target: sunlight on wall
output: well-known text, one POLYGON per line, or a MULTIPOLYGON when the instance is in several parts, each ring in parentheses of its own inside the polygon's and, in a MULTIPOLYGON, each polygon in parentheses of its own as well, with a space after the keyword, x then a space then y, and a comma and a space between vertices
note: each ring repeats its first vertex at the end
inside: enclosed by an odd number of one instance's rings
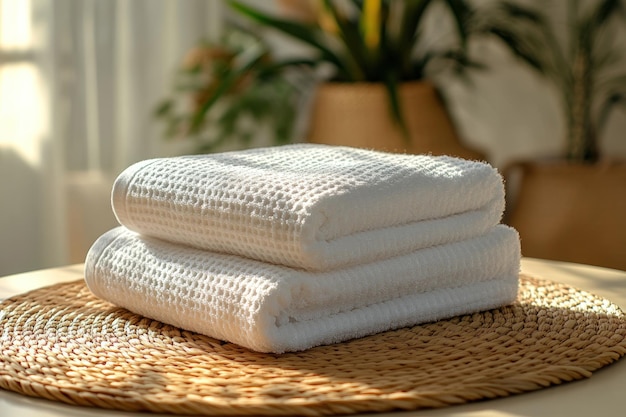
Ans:
POLYGON ((31 1, 0 0, 0 149, 13 150, 30 165, 35 166, 40 163, 40 142, 41 136, 44 132, 45 116, 43 104, 43 84, 38 69, 34 66, 32 49, 33 45, 31 22, 31 1))
POLYGON ((40 163, 40 139, 44 129, 42 117, 44 113, 42 91, 42 84, 37 69, 31 63, 18 63, 0 67, 0 148, 8 147, 13 150, 29 164, 35 166, 40 163))
POLYGON ((22 0, 18 1, 12 0, 0 0, 0 44, 3 50, 14 50, 27 49, 32 46, 32 42, 31 13, 32 5, 30 0, 22 0))

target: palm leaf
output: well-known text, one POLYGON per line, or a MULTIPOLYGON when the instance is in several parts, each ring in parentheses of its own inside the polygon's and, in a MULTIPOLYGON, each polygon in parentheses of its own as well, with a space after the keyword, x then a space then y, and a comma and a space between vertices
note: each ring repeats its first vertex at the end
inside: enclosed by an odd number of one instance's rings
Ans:
POLYGON ((504 0, 487 15, 487 22, 481 30, 492 34, 502 41, 513 54, 523 62, 540 73, 551 78, 553 82, 562 87, 570 83, 571 73, 571 65, 559 40, 554 32, 550 23, 541 11, 522 6, 516 3, 504 0))
POLYGON ((384 84, 387 90, 390 104, 390 111, 392 119, 397 125, 407 143, 410 141, 410 135, 403 116, 398 93, 398 80, 394 77, 393 73, 387 73, 384 80, 384 84))
POLYGON ((541 25, 545 25, 545 20, 542 15, 535 10, 520 6, 521 5, 508 1, 503 1, 500 6, 507 16, 513 19, 517 22, 524 22, 539 26, 541 25))
POLYGON ((374 53, 379 49, 381 40, 382 12, 382 0, 365 0, 363 6, 363 10, 361 15, 360 26, 364 41, 365 44, 370 53, 374 53))
POLYGON ((597 30, 604 26, 611 17, 615 15, 619 11, 623 11, 623 5, 621 0, 603 0, 589 17, 589 22, 593 29, 597 30))
POLYGON ((446 4, 451 11, 455 21, 456 27, 461 44, 464 50, 466 48, 468 37, 468 30, 467 25, 469 20, 472 13, 465 0, 446 0, 446 4))
POLYGON ((603 0, 591 13, 577 25, 578 27, 577 39, 579 52, 581 48, 583 52, 592 59, 592 53, 597 46, 596 41, 599 32, 606 27, 607 21, 619 11, 623 11, 621 0, 603 0))
POLYGON ((400 26, 399 37, 396 45, 392 47, 395 53, 399 58, 398 63, 401 74, 408 74, 411 70, 411 60, 413 48, 415 41, 418 26, 431 0, 406 0, 404 6, 404 12, 400 26))
POLYGON ((315 25, 308 25, 301 23, 296 23, 288 20, 276 18, 266 14, 237 1, 229 1, 231 7, 243 15, 259 23, 276 29, 315 48, 320 52, 323 59, 335 65, 338 71, 344 73, 349 72, 342 60, 320 40, 320 35, 318 29, 315 25))
POLYGON ((333 18, 339 30, 339 34, 345 46, 345 50, 352 63, 347 69, 351 76, 352 81, 363 81, 367 79, 371 79, 372 67, 371 69, 366 56, 366 46, 360 32, 358 21, 352 20, 341 14, 337 7, 329 0, 324 0, 324 5, 333 18))
POLYGON ((621 104, 626 108, 626 89, 623 91, 614 91, 611 95, 607 96, 601 106, 596 119, 597 121, 596 128, 599 133, 603 131, 609 118, 610 114, 614 107, 621 104))
POLYGON ((539 72, 545 74, 547 70, 544 60, 531 48, 526 47, 526 45, 522 40, 514 31, 507 27, 495 25, 487 28, 485 30, 494 35, 503 42, 514 55, 539 72))
POLYGON ((626 91, 626 73, 622 73, 624 74, 606 76, 606 78, 602 78, 598 77, 596 82, 595 87, 598 93, 607 96, 617 91, 626 91))

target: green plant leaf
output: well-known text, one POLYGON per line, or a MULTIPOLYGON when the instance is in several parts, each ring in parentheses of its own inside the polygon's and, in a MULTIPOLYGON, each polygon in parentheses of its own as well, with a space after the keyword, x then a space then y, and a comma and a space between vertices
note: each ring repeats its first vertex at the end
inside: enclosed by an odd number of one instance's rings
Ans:
POLYGON ((518 24, 521 22, 531 23, 534 26, 545 25, 545 20, 542 15, 542 14, 530 8, 524 7, 519 4, 508 1, 502 1, 499 6, 504 12, 506 16, 512 19, 512 23, 518 24))
POLYGON ((343 16, 330 0, 324 0, 324 6, 328 10, 335 21, 339 30, 339 34, 345 46, 345 52, 350 59, 350 63, 347 69, 351 77, 351 81, 359 81, 372 80, 372 70, 366 57, 366 46, 360 32, 358 21, 352 20, 343 16))
POLYGON ((154 114, 155 117, 159 118, 167 116, 172 111, 174 103, 172 99, 167 99, 163 100, 155 107, 154 114))
POLYGON ((373 49, 377 49, 380 42, 380 35, 383 12, 383 0, 365 0, 362 6, 360 6, 361 14, 359 21, 360 28, 364 42, 370 50, 373 49))
POLYGON ((597 30, 605 25, 610 18, 615 15, 620 11, 624 11, 622 0, 603 0, 589 17, 589 22, 593 29, 597 30))
POLYGON ((392 46, 395 54, 399 57, 398 62, 400 74, 406 74, 412 72, 412 56, 413 48, 417 35, 417 29, 426 10, 432 0, 406 0, 404 4, 404 12, 402 16, 402 20, 397 45, 392 46))
POLYGON ((621 74, 612 74, 605 78, 599 79, 595 85, 597 92, 604 96, 608 96, 618 91, 626 92, 626 72, 621 74))
POLYGON ((302 66, 307 67, 314 67, 318 65, 317 61, 313 59, 289 59, 282 61, 271 63, 265 66, 259 70, 259 77, 263 78, 271 76, 279 76, 287 68, 302 66))
POLYGON ((492 26, 487 30, 501 40, 508 48, 512 52, 519 58, 523 60, 527 64, 536 70, 541 73, 546 73, 545 62, 531 49, 526 47, 519 37, 512 31, 506 28, 497 26, 492 26))
POLYGON ((322 42, 316 26, 293 22, 288 20, 276 18, 266 14, 237 1, 232 0, 228 2, 233 9, 252 20, 280 31, 315 48, 320 52, 323 59, 335 65, 340 73, 347 74, 348 70, 342 60, 329 48, 322 42))
POLYGON ((451 11, 455 22, 458 35, 461 42, 462 48, 465 49, 467 45, 468 35, 468 23, 472 14, 472 12, 470 8, 465 0, 445 0, 448 7, 451 11))
POLYGON ((559 85, 563 85, 568 82, 571 66, 568 61, 566 55, 549 22, 539 10, 523 6, 519 3, 503 0, 493 8, 487 11, 486 16, 480 16, 487 22, 478 30, 493 34, 519 59, 540 73, 548 76, 559 85))
POLYGON ((384 81, 384 84, 387 90, 390 104, 390 111, 392 119, 397 125, 407 143, 410 141, 410 136, 403 116, 398 93, 398 80, 394 78, 393 73, 388 73, 384 81))
POLYGON ((626 73, 604 80, 596 85, 596 94, 602 94, 603 99, 596 116, 598 131, 602 131, 614 107, 620 105, 626 106, 626 73))
POLYGON ((582 53, 590 59, 593 59, 593 51, 597 47, 596 42, 599 32, 605 28, 609 19, 615 15, 620 11, 624 11, 620 0, 602 0, 592 12, 576 25, 577 32, 576 32, 577 49, 574 53, 582 53))
POLYGON ((225 73, 220 84, 219 83, 211 96, 202 106, 193 118, 190 127, 190 131, 195 132, 202 123, 207 112, 226 92, 233 88, 236 82, 251 69, 260 62, 261 62, 265 55, 265 51, 261 48, 250 48, 236 58, 237 66, 230 71, 225 73))

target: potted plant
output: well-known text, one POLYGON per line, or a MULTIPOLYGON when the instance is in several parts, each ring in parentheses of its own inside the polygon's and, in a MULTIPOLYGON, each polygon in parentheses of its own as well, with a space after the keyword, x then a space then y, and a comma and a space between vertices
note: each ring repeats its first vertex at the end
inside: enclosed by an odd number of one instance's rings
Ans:
MULTIPOLYGON (((480 35, 503 36, 501 31, 494 30, 486 24, 475 24, 482 13, 471 6, 467 0, 416 0, 396 1, 374 0, 357 1, 309 0, 283 0, 279 2, 281 15, 271 15, 239 1, 228 2, 237 14, 267 28, 275 30, 307 46, 304 57, 275 58, 259 38, 254 41, 261 44, 256 48, 238 48, 233 58, 224 65, 213 66, 212 79, 217 80, 209 89, 192 84, 191 91, 195 105, 182 116, 172 112, 172 100, 166 100, 159 109, 160 116, 164 118, 176 136, 201 134, 206 128, 224 119, 216 108, 233 97, 226 121, 230 121, 247 112, 248 101, 240 99, 245 89, 236 87, 245 84, 249 89, 258 83, 266 87, 289 78, 285 74, 322 74, 313 102, 307 139, 313 142, 330 143, 400 151, 442 153, 471 158, 485 158, 480 154, 462 145, 441 97, 433 81, 434 77, 446 69, 461 75, 466 68, 479 68, 483 66, 468 57, 467 46, 469 39, 480 35), (423 34, 430 9, 437 4, 441 5, 439 17, 447 18, 449 28, 442 30, 453 39, 445 43, 424 45, 423 34)), ((302 97, 303 90, 294 89, 295 84, 287 84, 281 97, 268 98, 268 103, 289 103, 283 110, 264 108, 271 114, 296 108, 294 96, 302 97)), ((206 84, 206 70, 196 64, 182 68, 184 77, 203 75, 206 84)), ((526 60, 523 52, 513 48, 514 53, 526 60)), ((183 85, 181 93, 188 95, 190 87, 183 85)), ((285 112, 287 121, 295 119, 291 113, 285 112)), ((285 125, 283 132, 290 132, 291 126, 285 125)), ((221 135, 221 141, 233 135, 221 135)))
POLYGON ((509 46, 519 49, 534 67, 551 81, 559 95, 565 122, 564 153, 555 161, 527 161, 514 163, 508 171, 508 178, 518 178, 519 184, 515 200, 510 202, 506 221, 520 231, 524 255, 580 262, 626 269, 626 162, 612 160, 602 156, 600 142, 611 113, 617 106, 626 104, 626 52, 614 46, 619 25, 626 23, 626 9, 622 0, 599 0, 592 2, 567 1, 559 4, 567 18, 563 27, 544 13, 545 3, 541 3, 541 9, 520 9, 513 3, 503 2, 499 13, 490 17, 491 30, 502 31, 500 39, 514 39, 509 46))
POLYGON ((154 113, 165 125, 165 136, 169 139, 191 139, 194 153, 206 153, 225 146, 236 147, 250 146, 252 139, 259 137, 259 126, 270 126, 271 130, 267 132, 272 144, 282 144, 290 142, 300 100, 307 85, 306 71, 289 71, 289 66, 297 67, 295 59, 287 63, 277 63, 269 46, 265 40, 239 27, 231 26, 217 42, 200 41, 185 57, 181 66, 175 73, 174 90, 170 95, 159 102, 154 113))
POLYGON ((308 45, 316 52, 310 62, 316 65, 325 64, 334 70, 318 89, 313 108, 309 140, 315 142, 351 145, 382 149, 441 154, 445 153, 472 158, 484 156, 461 145, 452 123, 433 80, 442 70, 450 69, 461 75, 466 68, 484 69, 484 64, 469 58, 467 47, 471 39, 489 37, 499 39, 520 61, 544 72, 543 62, 534 49, 527 47, 528 35, 510 28, 527 25, 539 16, 534 10, 518 4, 502 1, 477 8, 468 0, 410 0, 402 1, 368 0, 343 2, 330 0, 284 0, 280 2, 294 19, 286 19, 270 15, 241 2, 231 0, 231 4, 236 11, 258 23, 279 31, 308 45), (439 3, 450 19, 454 42, 423 48, 422 35, 429 10, 439 3))
POLYGON ((471 158, 483 158, 483 155, 462 145, 441 97, 430 79, 431 73, 444 67, 459 71, 474 64, 468 58, 466 48, 473 11, 465 0, 419 1, 390 2, 381 0, 356 2, 337 2, 328 0, 315 2, 305 1, 281 1, 282 11, 293 18, 279 17, 264 13, 236 0, 230 3, 234 10, 257 23, 277 30, 309 46, 312 52, 309 56, 315 66, 329 69, 323 82, 317 87, 312 107, 307 140, 311 142, 357 146, 395 151, 445 153, 471 158), (421 33, 424 17, 435 2, 443 5, 453 24, 454 42, 441 47, 420 50, 421 33))

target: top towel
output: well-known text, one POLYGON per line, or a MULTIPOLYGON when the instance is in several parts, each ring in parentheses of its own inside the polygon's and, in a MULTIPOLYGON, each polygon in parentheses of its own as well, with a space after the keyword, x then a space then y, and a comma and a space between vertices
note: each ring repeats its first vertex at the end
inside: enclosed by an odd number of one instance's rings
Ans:
POLYGON ((370 262, 404 254, 426 247, 458 241, 483 234, 500 221, 504 207, 504 188, 501 175, 489 164, 443 156, 393 154, 354 148, 307 144, 299 144, 214 154, 152 159, 136 163, 120 174, 113 187, 112 202, 114 213, 121 224, 134 231, 173 242, 213 251, 234 254, 271 263, 318 271, 370 262))

